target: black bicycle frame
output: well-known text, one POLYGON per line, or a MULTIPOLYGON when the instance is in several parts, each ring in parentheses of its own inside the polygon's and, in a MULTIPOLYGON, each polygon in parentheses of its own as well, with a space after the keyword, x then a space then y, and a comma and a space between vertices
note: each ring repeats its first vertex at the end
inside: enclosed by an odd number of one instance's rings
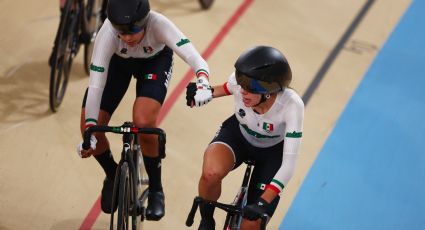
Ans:
MULTIPOLYGON (((195 197, 193 202, 192 207, 188 215, 186 222, 186 226, 191 227, 194 221, 194 217, 199 205, 202 203, 208 204, 221 209, 227 212, 226 218, 224 226, 224 230, 230 224, 232 218, 239 218, 238 221, 242 220, 243 209, 246 204, 247 195, 249 182, 251 177, 252 167, 254 164, 254 162, 249 160, 244 162, 248 165, 247 166, 243 179, 242 184, 239 191, 235 198, 234 204, 226 204, 215 201, 207 200, 199 196, 195 197)), ((264 214, 261 218, 261 224, 260 229, 265 230, 268 219, 268 215, 264 214)))
MULTIPOLYGON (((90 31, 88 31, 88 22, 84 4, 84 0, 73 0, 77 2, 76 3, 80 12, 78 14, 79 18, 78 19, 78 24, 80 25, 81 31, 82 33, 86 35, 90 33, 90 31)), ((91 13, 91 9, 93 6, 93 2, 96 0, 88 0, 89 7, 91 13)))
MULTIPOLYGON (((110 126, 99 126, 97 125, 89 127, 84 133, 83 149, 88 150, 90 147, 90 139, 93 132, 110 132, 122 134, 123 146, 121 155, 121 159, 117 168, 116 179, 121 168, 124 163, 127 163, 129 167, 129 172, 131 179, 130 187, 132 194, 133 199, 134 197, 133 203, 130 207, 130 214, 135 217, 142 215, 142 220, 144 219, 143 212, 143 202, 147 197, 148 193, 148 189, 144 190, 141 195, 137 198, 138 180, 138 172, 139 168, 137 160, 138 152, 137 145, 140 149, 138 142, 137 134, 143 133, 144 134, 154 134, 158 135, 158 146, 159 156, 164 159, 165 153, 166 134, 162 129, 156 128, 140 128, 134 127, 131 122, 126 122, 121 126, 114 127, 110 126)), ((116 188, 118 188, 118 180, 115 179, 113 197, 116 197, 116 188)), ((113 224, 113 218, 111 214, 111 227, 113 224)), ((114 198, 112 202, 116 202, 114 198)), ((139 182, 143 184, 143 181, 139 182)))

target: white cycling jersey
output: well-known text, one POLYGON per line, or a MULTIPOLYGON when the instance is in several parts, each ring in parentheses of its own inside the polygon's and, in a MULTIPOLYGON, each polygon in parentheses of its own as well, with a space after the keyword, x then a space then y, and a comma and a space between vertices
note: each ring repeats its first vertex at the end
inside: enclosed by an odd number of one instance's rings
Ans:
POLYGON ((170 48, 187 63, 188 63, 195 72, 198 77, 202 75, 209 77, 209 68, 206 62, 200 55, 187 37, 167 18, 163 15, 154 11, 150 11, 150 16, 145 29, 145 34, 139 45, 132 47, 129 46, 118 37, 119 33, 112 25, 110 21, 106 19, 97 36, 94 46, 90 69, 90 76, 88 93, 87 97, 85 117, 86 121, 86 127, 97 124, 97 120, 103 91, 107 78, 109 62, 114 53, 124 58, 151 58, 160 52, 166 46, 170 48))
POLYGON ((229 78, 228 82, 224 85, 227 91, 234 95, 234 108, 236 116, 240 124, 239 126, 242 133, 246 140, 254 146, 262 148, 270 147, 284 140, 282 165, 272 180, 271 185, 276 187, 281 192, 284 187, 289 181, 293 174, 299 150, 302 134, 304 114, 304 104, 301 98, 293 89, 287 88, 283 91, 278 93, 275 101, 270 109, 265 114, 258 114, 251 108, 244 105, 240 91, 240 87, 236 81, 234 72, 229 78))

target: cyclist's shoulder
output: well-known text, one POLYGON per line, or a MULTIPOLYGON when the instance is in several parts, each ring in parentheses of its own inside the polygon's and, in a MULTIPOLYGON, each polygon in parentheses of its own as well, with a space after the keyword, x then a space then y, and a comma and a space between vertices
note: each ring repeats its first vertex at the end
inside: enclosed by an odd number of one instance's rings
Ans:
POLYGON ((284 105, 282 106, 288 107, 288 105, 293 105, 294 107, 303 108, 304 108, 304 103, 302 99, 296 91, 292 88, 285 88, 285 89, 278 98, 279 102, 284 105))
POLYGON ((292 88, 285 88, 284 92, 283 90, 283 95, 291 100, 296 102, 297 103, 302 103, 303 105, 303 102, 300 96, 296 90, 292 88))
POLYGON ((112 31, 111 28, 113 28, 112 24, 108 18, 106 18, 105 21, 104 21, 102 26, 106 27, 107 29, 112 31))
POLYGON ((157 28, 160 30, 166 30, 166 28, 171 26, 175 26, 173 22, 169 18, 162 14, 158 12, 151 10, 150 13, 148 25, 149 23, 151 27, 157 28))
POLYGON ((112 25, 112 24, 108 18, 106 18, 105 21, 104 21, 101 29, 103 33, 106 33, 111 35, 115 37, 117 37, 118 33, 114 28, 112 25))
POLYGON ((150 22, 158 22, 165 21, 169 21, 171 20, 164 15, 156 11, 151 10, 150 13, 150 14, 149 18, 150 22))

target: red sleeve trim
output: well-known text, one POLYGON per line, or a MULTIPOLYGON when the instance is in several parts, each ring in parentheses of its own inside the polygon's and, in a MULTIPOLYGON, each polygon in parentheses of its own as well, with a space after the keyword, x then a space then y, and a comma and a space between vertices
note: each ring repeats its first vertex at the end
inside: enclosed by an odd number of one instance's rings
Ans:
POLYGON ((227 86, 227 82, 226 81, 223 85, 224 90, 226 94, 227 95, 231 95, 231 92, 229 90, 227 86))
POLYGON ((281 192, 280 189, 273 185, 269 184, 267 186, 266 184, 266 189, 271 189, 272 190, 277 194, 279 194, 281 192))
POLYGON ((96 125, 91 123, 90 124, 86 124, 85 126, 85 130, 86 130, 90 127, 96 125))

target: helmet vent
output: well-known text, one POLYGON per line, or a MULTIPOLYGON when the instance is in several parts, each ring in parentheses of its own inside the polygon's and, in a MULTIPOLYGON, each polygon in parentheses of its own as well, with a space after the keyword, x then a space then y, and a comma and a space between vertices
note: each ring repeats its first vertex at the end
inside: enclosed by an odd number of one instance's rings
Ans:
POLYGON ((266 65, 259 66, 253 69, 256 70, 260 70, 268 68, 268 67, 272 65, 270 64, 264 64, 266 65))
POLYGON ((140 8, 141 8, 142 2, 138 2, 136 10, 136 12, 139 12, 140 8))

